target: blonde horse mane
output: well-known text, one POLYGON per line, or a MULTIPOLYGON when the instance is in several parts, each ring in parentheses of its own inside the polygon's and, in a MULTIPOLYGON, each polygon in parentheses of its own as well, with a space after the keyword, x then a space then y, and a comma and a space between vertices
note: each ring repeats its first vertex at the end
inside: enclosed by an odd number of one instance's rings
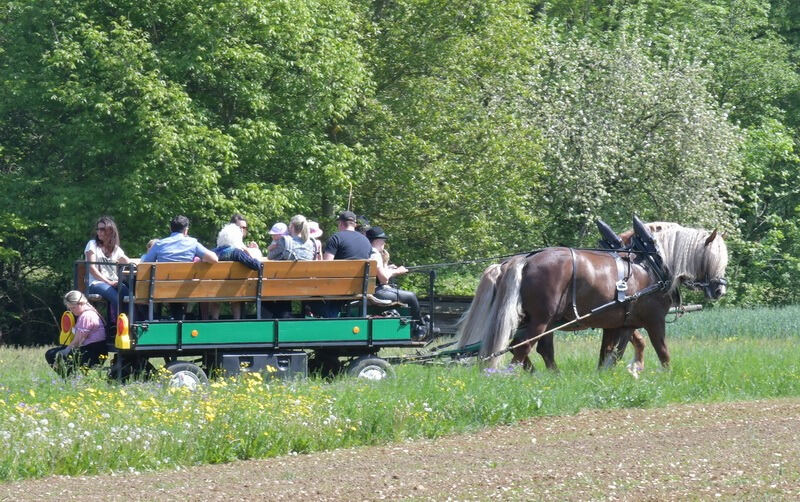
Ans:
POLYGON ((727 247, 722 237, 714 233, 710 233, 706 230, 684 227, 678 225, 652 234, 673 280, 670 289, 670 293, 680 286, 680 279, 700 280, 724 277, 728 261, 727 247))

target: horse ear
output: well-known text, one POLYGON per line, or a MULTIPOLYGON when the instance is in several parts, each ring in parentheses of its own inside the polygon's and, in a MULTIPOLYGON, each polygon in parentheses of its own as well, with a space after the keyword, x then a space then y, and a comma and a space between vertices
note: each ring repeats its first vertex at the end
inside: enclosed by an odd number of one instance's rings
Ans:
POLYGON ((704 246, 707 246, 716 238, 717 234, 717 229, 715 229, 706 240, 704 246))

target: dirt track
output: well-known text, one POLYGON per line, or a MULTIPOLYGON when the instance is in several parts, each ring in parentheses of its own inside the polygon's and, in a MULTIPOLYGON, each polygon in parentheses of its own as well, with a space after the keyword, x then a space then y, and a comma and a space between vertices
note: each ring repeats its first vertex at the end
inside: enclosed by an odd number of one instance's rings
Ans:
POLYGON ((591 411, 568 417, 552 417, 435 440, 422 440, 378 447, 367 447, 314 454, 142 474, 71 478, 59 477, 0 485, 0 500, 366 500, 410 498, 420 500, 618 500, 684 500, 688 499, 717 500, 800 500, 800 399, 779 400, 707 405, 687 405, 651 410, 591 411))

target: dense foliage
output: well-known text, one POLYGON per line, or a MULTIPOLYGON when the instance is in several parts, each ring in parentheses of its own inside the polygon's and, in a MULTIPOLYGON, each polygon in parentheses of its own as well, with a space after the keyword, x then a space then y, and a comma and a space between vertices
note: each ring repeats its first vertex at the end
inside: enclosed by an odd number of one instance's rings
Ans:
MULTIPOLYGON (((797 303, 800 293, 800 169, 797 152, 800 103, 800 10, 789 0, 498 1, 494 0, 236 0, 208 1, 4 0, 0 2, 0 293, 0 336, 15 343, 51 339, 36 323, 49 323, 96 216, 110 214, 119 222, 123 248, 135 257, 151 237, 165 235, 168 218, 181 212, 193 220, 192 233, 211 245, 217 228, 236 211, 247 215, 252 236, 263 241, 270 224, 300 212, 320 221, 329 236, 334 213, 348 205, 391 233, 394 260, 415 265, 495 255, 552 244, 593 244, 592 221, 599 216, 620 229, 629 226, 630 215, 724 229, 732 252, 729 302, 745 305, 797 303)), ((453 272, 447 284, 462 284, 463 272, 453 272)))

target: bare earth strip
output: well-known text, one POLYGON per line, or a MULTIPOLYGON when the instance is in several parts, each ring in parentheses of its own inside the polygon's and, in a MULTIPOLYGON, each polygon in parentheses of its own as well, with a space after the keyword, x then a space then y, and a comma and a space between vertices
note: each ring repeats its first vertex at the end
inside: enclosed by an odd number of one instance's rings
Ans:
POLYGON ((445 500, 718 500, 800 500, 800 398, 705 405, 694 404, 643 410, 586 411, 575 416, 532 419, 519 424, 434 440, 419 440, 384 446, 356 448, 322 453, 132 475, 124 474, 87 477, 56 477, 0 485, 0 500, 366 500, 389 499, 445 500))

